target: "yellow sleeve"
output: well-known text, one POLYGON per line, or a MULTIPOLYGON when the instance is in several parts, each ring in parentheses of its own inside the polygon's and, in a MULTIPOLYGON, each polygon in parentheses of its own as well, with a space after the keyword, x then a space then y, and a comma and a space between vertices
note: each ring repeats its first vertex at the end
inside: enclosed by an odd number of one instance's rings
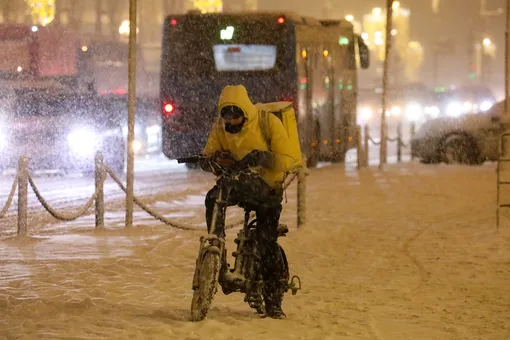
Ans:
POLYGON ((293 169, 294 165, 299 161, 292 156, 292 146, 286 132, 282 122, 275 116, 270 113, 268 117, 269 119, 269 128, 271 139, 271 152, 273 153, 274 161, 274 171, 289 172, 293 169))
POLYGON ((207 156, 212 155, 216 152, 218 151, 222 151, 222 147, 221 145, 219 132, 221 131, 221 126, 217 124, 221 124, 217 120, 213 125, 210 132, 206 146, 204 147, 203 154, 207 156))

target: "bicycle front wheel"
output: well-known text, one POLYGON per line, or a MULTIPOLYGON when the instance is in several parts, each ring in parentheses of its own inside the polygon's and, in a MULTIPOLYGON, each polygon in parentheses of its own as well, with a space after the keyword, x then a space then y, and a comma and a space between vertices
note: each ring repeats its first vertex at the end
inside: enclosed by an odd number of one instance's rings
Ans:
POLYGON ((191 308, 191 315, 192 321, 200 321, 205 318, 212 303, 213 298, 217 290, 218 281, 220 269, 220 254, 213 252, 207 252, 202 261, 199 272, 199 286, 194 290, 191 308))

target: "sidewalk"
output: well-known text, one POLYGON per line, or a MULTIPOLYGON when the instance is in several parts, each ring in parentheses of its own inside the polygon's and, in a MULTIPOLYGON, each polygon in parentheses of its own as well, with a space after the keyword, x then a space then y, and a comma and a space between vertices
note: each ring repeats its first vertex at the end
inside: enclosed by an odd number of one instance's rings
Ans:
MULTIPOLYGON (((300 275, 304 288, 295 296, 287 295, 284 302, 287 320, 258 319, 244 303, 240 294, 225 296, 219 292, 207 319, 199 323, 188 322, 191 294, 191 282, 200 232, 182 232, 162 226, 148 217, 132 230, 116 229, 98 232, 74 232, 72 227, 56 236, 24 242, 0 241, 0 307, 4 312, 0 320, 0 339, 24 334, 26 339, 61 338, 127 339, 354 339, 419 340, 469 339, 508 340, 510 334, 510 219, 503 219, 500 230, 495 227, 496 178, 493 163, 479 167, 402 164, 386 166, 383 172, 374 167, 357 172, 333 166, 316 169, 308 178, 307 207, 307 224, 302 230, 295 230, 295 184, 288 192, 289 203, 285 205, 282 220, 292 227, 288 237, 281 240, 291 266, 291 274, 300 275)), ((153 200, 159 209, 185 221, 190 218, 198 222, 203 214, 202 197, 194 196, 172 201, 159 194, 153 200)), ((228 234, 228 253, 233 252, 234 230, 228 234)), ((112 212, 111 216, 123 216, 120 212, 112 212)))

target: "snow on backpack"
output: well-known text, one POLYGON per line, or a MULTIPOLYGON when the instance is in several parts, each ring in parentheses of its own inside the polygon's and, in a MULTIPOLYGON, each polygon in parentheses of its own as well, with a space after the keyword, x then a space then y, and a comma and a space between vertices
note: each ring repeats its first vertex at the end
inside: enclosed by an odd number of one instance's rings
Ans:
POLYGON ((283 125, 289 139, 291 147, 286 153, 296 161, 291 171, 293 173, 303 166, 303 160, 301 152, 296 117, 292 102, 281 102, 261 103, 255 104, 259 111, 259 122, 260 128, 270 151, 271 141, 269 125, 269 114, 272 114, 279 118, 283 125))

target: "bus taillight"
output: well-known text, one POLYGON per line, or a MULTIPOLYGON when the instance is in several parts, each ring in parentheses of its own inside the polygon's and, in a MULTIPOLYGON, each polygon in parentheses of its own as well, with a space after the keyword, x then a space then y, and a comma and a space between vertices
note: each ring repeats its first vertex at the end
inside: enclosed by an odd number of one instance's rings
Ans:
POLYGON ((173 18, 172 20, 171 18, 171 24, 172 26, 176 26, 177 24, 177 20, 173 18))
POLYGON ((175 108, 174 105, 170 103, 165 103, 163 107, 163 112, 165 116, 169 116, 173 113, 175 108))
POLYGON ((277 20, 278 24, 283 24, 285 21, 284 17, 279 17, 277 20))

